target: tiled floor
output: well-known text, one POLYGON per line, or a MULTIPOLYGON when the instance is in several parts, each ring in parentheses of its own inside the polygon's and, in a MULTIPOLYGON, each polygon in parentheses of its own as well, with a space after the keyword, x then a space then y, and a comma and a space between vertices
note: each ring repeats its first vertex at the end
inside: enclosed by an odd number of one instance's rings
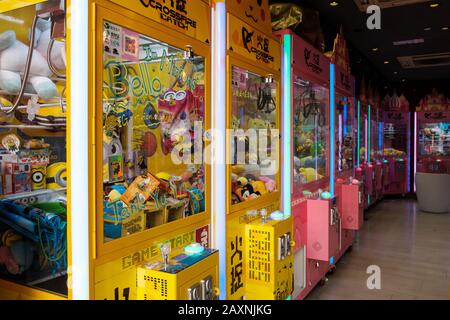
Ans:
POLYGON ((336 271, 328 277, 328 282, 323 286, 316 287, 309 295, 308 299, 443 299, 450 299, 450 214, 430 214, 419 211, 416 202, 412 200, 389 199, 382 202, 368 212, 368 218, 358 236, 352 251, 346 254, 337 265, 336 271), (381 273, 381 289, 368 290, 367 281, 370 274, 366 273, 366 268, 371 265, 376 265, 380 267, 381 273))

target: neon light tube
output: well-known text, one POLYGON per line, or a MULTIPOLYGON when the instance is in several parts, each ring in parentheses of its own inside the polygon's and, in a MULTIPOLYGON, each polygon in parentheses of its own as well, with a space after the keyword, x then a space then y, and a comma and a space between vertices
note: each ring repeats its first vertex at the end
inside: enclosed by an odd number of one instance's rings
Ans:
MULTIPOLYGON (((211 200, 211 216, 213 228, 213 233, 212 237, 215 248, 219 250, 219 285, 220 293, 219 297, 222 301, 226 299, 227 285, 226 279, 227 269, 226 252, 227 248, 226 243, 226 201, 227 197, 226 190, 226 177, 225 141, 221 140, 213 135, 211 142, 213 146, 212 151, 211 176, 212 185, 211 200)), ((225 2, 216 2, 215 6, 212 10, 212 26, 213 61, 212 65, 213 93, 212 101, 215 107, 211 109, 211 123, 213 128, 218 132, 222 133, 226 132, 226 27, 226 9, 225 2)))
POLYGON ((357 133, 358 131, 357 138, 357 167, 360 167, 360 139, 360 123, 361 119, 360 114, 360 102, 358 99, 357 106, 357 133))
POLYGON ((414 183, 414 192, 416 192, 416 183, 415 178, 417 170, 417 147, 418 149, 417 140, 417 135, 418 137, 417 128, 417 112, 415 112, 414 115, 414 177, 413 175, 414 183))
POLYGON ((343 130, 344 138, 347 134, 348 116, 348 101, 347 97, 344 97, 343 115, 343 130))
POLYGON ((410 117, 410 113, 408 111, 407 115, 408 123, 408 135, 407 144, 408 142, 407 150, 408 154, 407 163, 407 191, 409 194, 410 190, 410 184, 411 176, 410 178, 411 170, 411 134, 410 125, 411 121, 410 117))
POLYGON ((335 193, 335 181, 334 183, 335 175, 335 107, 336 109, 335 102, 335 68, 334 64, 330 64, 330 122, 330 138, 329 136, 330 144, 330 193, 333 197, 335 193))
POLYGON ((367 163, 370 164, 371 160, 371 106, 369 103, 368 108, 368 116, 366 124, 366 155, 367 163))
POLYGON ((70 187, 71 237, 71 270, 68 271, 72 273, 71 282, 72 296, 73 300, 86 300, 90 299, 89 290, 90 286, 89 281, 89 240, 90 236, 89 231, 90 220, 89 215, 89 186, 88 166, 89 162, 88 153, 89 140, 88 135, 89 112, 88 87, 88 15, 89 9, 87 0, 70 1, 71 16, 70 20, 70 53, 70 103, 70 169, 71 174, 70 187))
POLYGON ((282 97, 283 101, 282 110, 282 135, 283 139, 282 144, 283 155, 282 164, 282 209, 286 217, 291 216, 291 203, 293 164, 291 148, 291 120, 292 110, 291 95, 292 85, 291 62, 292 35, 285 34, 283 38, 282 76, 282 97))
POLYGON ((380 122, 378 124, 378 147, 379 151, 382 151, 383 147, 383 124, 384 123, 380 122))

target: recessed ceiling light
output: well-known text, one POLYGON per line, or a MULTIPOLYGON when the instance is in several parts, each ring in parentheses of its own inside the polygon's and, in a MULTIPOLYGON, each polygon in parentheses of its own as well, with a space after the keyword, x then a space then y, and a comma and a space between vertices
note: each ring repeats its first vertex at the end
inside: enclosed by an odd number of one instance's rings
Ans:
POLYGON ((402 82, 406 82, 406 79, 402 79, 402 82))
POLYGON ((430 8, 435 8, 439 7, 440 4, 436 2, 431 3, 430 6, 429 4, 430 8))
POLYGON ((394 40, 393 45, 398 46, 402 45, 419 44, 424 42, 424 39, 422 38, 418 38, 416 39, 412 39, 399 41, 395 41, 394 40))
POLYGON ((339 2, 335 1, 332 1, 328 4, 333 7, 334 7, 339 5, 339 2))
POLYGON ((424 30, 426 31, 430 31, 433 29, 430 27, 425 27, 424 30))
POLYGON ((446 31, 450 30, 449 29, 449 27, 448 26, 445 26, 441 27, 441 30, 446 31))
POLYGON ((396 71, 394 71, 394 74, 397 75, 399 73, 396 71))
POLYGON ((379 48, 376 47, 371 49, 373 50, 371 51, 375 52, 379 51, 379 48))
POLYGON ((389 64, 390 62, 387 60, 386 59, 383 63, 385 64, 389 64))

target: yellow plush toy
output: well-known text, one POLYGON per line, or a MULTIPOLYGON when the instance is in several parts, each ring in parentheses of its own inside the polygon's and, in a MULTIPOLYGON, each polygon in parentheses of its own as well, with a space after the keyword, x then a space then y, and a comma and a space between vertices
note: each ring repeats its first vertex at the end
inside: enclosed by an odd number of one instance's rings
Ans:
POLYGON ((300 168, 300 173, 305 179, 307 183, 311 182, 312 181, 319 180, 323 178, 323 176, 317 173, 317 171, 313 168, 300 168))

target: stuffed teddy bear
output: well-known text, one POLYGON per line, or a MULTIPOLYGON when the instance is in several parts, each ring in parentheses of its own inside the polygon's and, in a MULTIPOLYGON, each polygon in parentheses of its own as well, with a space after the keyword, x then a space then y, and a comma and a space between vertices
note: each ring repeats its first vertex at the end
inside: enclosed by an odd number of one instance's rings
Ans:
MULTIPOLYGON (((24 72, 29 48, 28 46, 18 40, 14 31, 9 30, 0 34, 0 89, 7 91, 8 93, 15 94, 19 93, 22 84, 21 73, 24 72)), ((49 77, 53 74, 49 68, 46 60, 37 50, 33 50, 33 55, 29 73, 28 82, 40 98, 48 99, 53 98, 58 94, 57 88, 54 82, 49 77)))
MULTIPOLYGON (((51 37, 51 21, 49 20, 39 19, 37 23, 34 46, 35 50, 39 52, 46 60, 47 58, 47 54, 50 41, 51 37)), ((55 41, 52 48, 51 57, 51 61, 54 67, 58 70, 66 70, 66 52, 64 43, 60 41, 55 41)))

